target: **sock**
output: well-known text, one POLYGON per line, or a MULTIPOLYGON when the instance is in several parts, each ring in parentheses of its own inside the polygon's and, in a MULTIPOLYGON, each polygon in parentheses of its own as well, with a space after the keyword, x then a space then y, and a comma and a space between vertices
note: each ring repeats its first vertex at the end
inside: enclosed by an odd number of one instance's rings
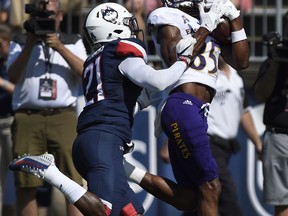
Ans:
POLYGON ((66 176, 61 172, 59 170, 55 165, 50 165, 52 166, 49 166, 45 173, 44 178, 44 180, 54 186, 63 193, 68 200, 73 204, 83 196, 87 191, 87 190, 66 176))

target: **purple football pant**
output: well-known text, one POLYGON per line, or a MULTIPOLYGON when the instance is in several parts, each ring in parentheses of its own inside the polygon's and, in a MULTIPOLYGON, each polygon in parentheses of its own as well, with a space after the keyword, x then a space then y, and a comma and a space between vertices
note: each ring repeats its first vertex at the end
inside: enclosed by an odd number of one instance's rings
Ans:
POLYGON ((168 98, 161 115, 161 122, 163 130, 169 139, 169 154, 172 167, 175 178, 179 185, 189 189, 196 190, 198 186, 206 182, 212 181, 213 179, 218 178, 218 168, 215 160, 212 156, 207 133, 207 118, 205 115, 205 108, 201 109, 203 102, 191 95, 183 93, 173 93, 168 98))

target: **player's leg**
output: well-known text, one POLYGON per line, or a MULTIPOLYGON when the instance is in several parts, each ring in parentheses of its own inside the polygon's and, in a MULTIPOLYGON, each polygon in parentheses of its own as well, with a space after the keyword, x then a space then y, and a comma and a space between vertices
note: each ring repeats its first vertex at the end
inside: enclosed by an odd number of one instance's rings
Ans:
POLYGON ((202 108, 203 102, 191 95, 180 93, 175 93, 170 96, 162 112, 161 124, 165 133, 169 139, 169 151, 171 164, 175 178, 178 183, 182 187, 195 191, 198 196, 198 210, 201 215, 218 215, 218 203, 221 187, 218 176, 218 170, 216 162, 212 156, 207 134, 207 121, 204 110, 202 108))
POLYGON ((22 171, 36 176, 39 178, 43 179, 49 183, 54 186, 64 194, 68 200, 72 203, 85 215, 91 215, 104 216, 106 215, 104 207, 100 199, 95 195, 89 192, 78 184, 70 179, 61 172, 59 170, 55 165, 54 156, 50 154, 46 153, 38 156, 25 155, 15 160, 10 163, 9 168, 14 171, 22 171))
POLYGON ((125 209, 126 205, 129 205, 129 211, 133 211, 135 213, 142 213, 145 211, 140 203, 136 203, 137 197, 135 196, 130 200, 126 200, 126 194, 128 190, 131 190, 128 184, 123 165, 123 141, 119 136, 103 131, 91 129, 79 135, 78 136, 73 146, 73 158, 75 166, 78 171, 87 182, 88 190, 98 196, 104 204, 107 212, 108 212, 112 215, 121 215, 125 216, 125 214, 121 214, 123 208, 125 209))

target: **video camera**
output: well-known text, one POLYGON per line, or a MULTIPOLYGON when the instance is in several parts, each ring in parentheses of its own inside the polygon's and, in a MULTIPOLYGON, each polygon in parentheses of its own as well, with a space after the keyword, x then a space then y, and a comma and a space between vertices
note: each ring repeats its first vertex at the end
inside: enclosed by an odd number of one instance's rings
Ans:
POLYGON ((271 58, 276 61, 283 62, 288 62, 288 36, 284 36, 283 39, 280 34, 277 32, 271 31, 273 32, 268 32, 267 34, 263 35, 262 40, 263 45, 267 46, 268 50, 268 57, 271 58))
POLYGON ((35 2, 31 4, 25 4, 25 13, 30 14, 30 19, 24 22, 24 28, 29 32, 33 33, 37 35, 45 35, 47 34, 56 32, 56 27, 55 23, 56 23, 54 18, 50 18, 48 17, 54 13, 49 12, 46 7, 49 2, 49 0, 35 0, 35 2))

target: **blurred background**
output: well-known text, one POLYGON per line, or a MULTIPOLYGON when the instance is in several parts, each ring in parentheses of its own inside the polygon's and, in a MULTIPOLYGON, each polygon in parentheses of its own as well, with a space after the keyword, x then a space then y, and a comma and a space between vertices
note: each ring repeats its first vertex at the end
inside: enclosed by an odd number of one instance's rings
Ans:
MULTIPOLYGON (((251 93, 251 88, 256 78, 260 65, 267 57, 267 47, 262 44, 262 36, 271 31, 276 31, 282 36, 284 33, 284 25, 287 18, 286 14, 288 11, 288 1, 280 0, 235 0, 234 3, 241 11, 241 16, 248 39, 250 47, 250 67, 238 73, 243 77, 246 92, 249 96, 250 101, 253 106, 253 117, 255 121, 258 132, 262 136, 264 128, 262 121, 263 105, 255 103, 251 93)), ((243 215, 255 215, 264 216, 273 215, 273 210, 270 206, 266 206, 262 200, 262 183, 263 181, 261 163, 255 157, 254 147, 240 129, 238 137, 241 144, 241 149, 239 153, 233 157, 230 164, 233 177, 237 187, 239 202, 243 210, 243 215)), ((133 140, 136 144, 133 153, 129 155, 130 159, 138 166, 146 169, 153 173, 165 176, 173 179, 173 175, 169 164, 165 164, 159 157, 159 153, 164 143, 164 137, 157 140, 154 136, 154 119, 156 111, 153 106, 136 115, 135 124, 133 130, 133 140)), ((104 2, 110 2, 112 1, 85 0, 61 0, 62 7, 65 13, 64 23, 62 23, 62 32, 82 34, 82 24, 86 15, 92 7, 104 2)), ((155 51, 152 40, 145 26, 145 21, 150 11, 162 5, 160 0, 117 0, 113 1, 124 5, 140 19, 139 24, 144 29, 145 35, 144 40, 147 46, 149 63, 156 68, 161 68, 160 60, 155 51)), ((25 5, 30 0, 0 0, 0 22, 7 23, 13 27, 16 31, 23 31, 22 25, 27 16, 24 9, 25 5)), ((132 187, 139 195, 147 212, 145 216, 180 216, 182 213, 174 208, 160 201, 143 191, 142 189, 131 183, 132 187)), ((63 215, 63 211, 56 209, 64 206, 59 203, 64 202, 61 198, 62 194, 55 194, 50 206, 54 206, 54 212, 50 215, 63 215)), ((83 106, 83 98, 79 96, 79 113, 83 106)), ((13 191, 9 194, 13 197, 13 191)))

